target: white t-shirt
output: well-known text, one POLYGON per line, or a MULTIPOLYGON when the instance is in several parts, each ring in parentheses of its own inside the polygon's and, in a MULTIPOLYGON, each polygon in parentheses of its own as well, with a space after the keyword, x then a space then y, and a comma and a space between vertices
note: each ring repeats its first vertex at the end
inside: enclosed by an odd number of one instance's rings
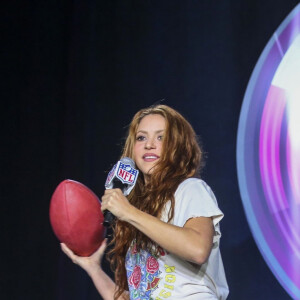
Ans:
MULTIPOLYGON (((177 256, 163 251, 159 257, 155 257, 145 250, 137 251, 134 242, 128 251, 125 260, 130 296, 131 300, 146 300, 179 299, 184 300, 216 299, 223 300, 227 298, 228 292, 228 288, 219 248, 219 243, 221 235, 219 223, 224 215, 218 207, 216 199, 211 189, 204 181, 195 178, 191 178, 182 182, 178 187, 175 193, 175 206, 174 217, 170 223, 179 227, 183 227, 190 218, 199 217, 212 217, 215 231, 212 250, 206 263, 202 265, 196 265, 184 260, 177 256)), ((167 222, 168 218, 168 212, 170 208, 170 202, 168 202, 161 220, 167 222)), ((170 236, 170 240, 176 238, 175 236, 170 236)))

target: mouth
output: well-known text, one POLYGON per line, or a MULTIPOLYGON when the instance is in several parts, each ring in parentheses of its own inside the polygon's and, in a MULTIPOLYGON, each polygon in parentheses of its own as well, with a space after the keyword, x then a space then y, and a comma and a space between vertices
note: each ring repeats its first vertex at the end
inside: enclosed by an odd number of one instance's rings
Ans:
POLYGON ((159 159, 159 156, 155 154, 149 153, 147 153, 143 155, 143 160, 147 162, 151 162, 156 160, 159 159))

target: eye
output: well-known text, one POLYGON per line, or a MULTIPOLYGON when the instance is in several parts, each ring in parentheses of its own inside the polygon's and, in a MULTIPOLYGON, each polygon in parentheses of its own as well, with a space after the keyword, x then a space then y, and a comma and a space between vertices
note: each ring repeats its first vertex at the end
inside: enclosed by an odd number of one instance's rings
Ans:
POLYGON ((161 141, 162 139, 163 141, 163 135, 160 135, 156 138, 161 141))
POLYGON ((136 137, 137 142, 138 141, 144 141, 145 140, 145 136, 139 135, 136 137))

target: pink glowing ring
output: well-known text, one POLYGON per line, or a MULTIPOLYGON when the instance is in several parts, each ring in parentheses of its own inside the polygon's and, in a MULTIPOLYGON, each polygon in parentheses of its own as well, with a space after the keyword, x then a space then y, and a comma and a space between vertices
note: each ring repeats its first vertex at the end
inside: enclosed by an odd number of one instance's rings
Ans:
POLYGON ((250 79, 244 98, 239 123, 237 145, 237 162, 239 186, 246 215, 254 238, 266 262, 280 283, 293 298, 300 299, 300 144, 300 3, 287 17, 278 28, 266 46, 257 63, 250 79))

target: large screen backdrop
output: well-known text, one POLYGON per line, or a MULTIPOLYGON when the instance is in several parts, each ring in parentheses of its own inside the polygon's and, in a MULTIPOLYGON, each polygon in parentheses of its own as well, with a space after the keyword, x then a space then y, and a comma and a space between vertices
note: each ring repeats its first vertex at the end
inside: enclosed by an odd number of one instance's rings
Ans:
POLYGON ((285 19, 271 38, 260 57, 253 72, 246 91, 240 117, 237 146, 237 162, 240 191, 248 221, 257 244, 264 258, 274 274, 282 285, 293 298, 300 299, 300 184, 300 43, 300 4, 285 19))

